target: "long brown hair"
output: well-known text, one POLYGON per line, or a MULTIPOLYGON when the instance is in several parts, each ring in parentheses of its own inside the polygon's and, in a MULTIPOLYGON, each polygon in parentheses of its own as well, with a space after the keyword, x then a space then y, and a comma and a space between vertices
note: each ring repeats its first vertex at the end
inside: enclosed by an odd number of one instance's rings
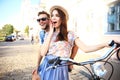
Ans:
POLYGON ((60 9, 58 8, 56 8, 52 10, 51 13, 52 15, 53 10, 57 10, 61 20, 60 31, 58 35, 57 36, 56 41, 65 41, 63 40, 67 41, 68 41, 67 33, 68 35, 67 28, 67 21, 65 13, 60 9))

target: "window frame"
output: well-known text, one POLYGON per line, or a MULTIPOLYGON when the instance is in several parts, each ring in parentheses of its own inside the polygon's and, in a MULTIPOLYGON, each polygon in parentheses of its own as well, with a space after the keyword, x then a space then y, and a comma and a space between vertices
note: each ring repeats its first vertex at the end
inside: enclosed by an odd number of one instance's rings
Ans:
POLYGON ((110 13, 112 13, 112 7, 114 11, 114 16, 115 14, 114 18, 109 19, 109 12, 108 10, 107 17, 107 25, 106 29, 105 34, 111 34, 109 35, 114 34, 112 35, 116 34, 114 35, 120 35, 120 2, 118 2, 118 3, 113 5, 108 8, 111 9, 110 13), (108 22, 110 20, 114 20, 113 25, 114 23, 113 27, 112 24, 108 22), (118 26, 118 30, 114 30, 117 28, 118 26), (112 28, 113 28, 113 29, 112 30, 112 28))

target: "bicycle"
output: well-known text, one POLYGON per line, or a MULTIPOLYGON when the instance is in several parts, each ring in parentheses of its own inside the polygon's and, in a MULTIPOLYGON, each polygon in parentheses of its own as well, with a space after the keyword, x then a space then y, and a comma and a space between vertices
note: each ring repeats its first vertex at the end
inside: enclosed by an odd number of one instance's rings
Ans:
POLYGON ((118 50, 116 55, 118 60, 120 61, 120 50, 118 50))
POLYGON ((109 45, 110 47, 111 45, 111 47, 106 54, 98 58, 90 60, 83 62, 77 62, 72 59, 68 58, 59 57, 52 59, 48 61, 50 63, 48 64, 52 64, 54 65, 49 67, 45 70, 54 69, 58 67, 71 65, 75 65, 82 66, 86 68, 90 74, 89 76, 90 76, 89 80, 110 80, 110 78, 111 78, 114 71, 114 69, 113 65, 109 62, 108 61, 113 54, 116 53, 118 56, 118 54, 120 51, 120 44, 116 43, 112 40, 109 45), (106 65, 107 62, 111 67, 112 69, 112 71, 108 79, 104 79, 103 76, 106 75, 107 71, 104 66, 106 65), (63 61, 71 62, 68 64, 64 64, 62 63, 61 65, 62 60, 63 61), (102 62, 105 64, 98 64, 98 62, 102 62), (86 65, 90 65, 90 69, 86 66, 86 65))

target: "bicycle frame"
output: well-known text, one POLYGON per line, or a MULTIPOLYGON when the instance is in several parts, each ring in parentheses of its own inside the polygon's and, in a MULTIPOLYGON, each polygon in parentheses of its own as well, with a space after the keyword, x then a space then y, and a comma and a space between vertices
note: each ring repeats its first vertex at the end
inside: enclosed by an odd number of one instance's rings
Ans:
MULTIPOLYGON (((77 63, 79 62, 74 61, 73 59, 67 58, 58 57, 53 59, 49 60, 49 64, 53 64, 54 65, 49 67, 45 70, 48 70, 52 68, 53 69, 57 68, 58 67, 72 65, 76 65, 85 67, 89 72, 91 74, 92 80, 98 80, 103 79, 103 80, 105 79, 101 78, 101 76, 96 73, 95 64, 95 63, 100 62, 104 62, 104 66, 107 62, 112 68, 112 71, 110 77, 109 75, 109 79, 106 80, 110 80, 111 77, 113 73, 114 69, 113 65, 109 62, 108 61, 113 54, 119 51, 117 50, 120 50, 120 44, 114 42, 114 45, 112 42, 112 45, 110 46, 112 46, 105 55, 104 55, 99 58, 94 59, 83 62, 77 63), (63 64, 59 63, 62 61, 66 61, 72 63, 70 64, 63 64), (90 69, 85 66, 86 65, 90 65, 90 69)), ((104 73, 103 75, 105 75, 104 73)))

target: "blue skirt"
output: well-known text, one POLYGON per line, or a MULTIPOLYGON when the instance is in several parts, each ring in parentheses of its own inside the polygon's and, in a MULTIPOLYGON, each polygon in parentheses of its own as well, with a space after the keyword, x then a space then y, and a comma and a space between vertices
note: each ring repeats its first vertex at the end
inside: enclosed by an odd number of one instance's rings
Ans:
MULTIPOLYGON (((41 65, 40 66, 38 71, 40 76, 41 80, 69 80, 68 71, 68 66, 64 66, 58 67, 54 69, 52 69, 52 68, 47 70, 47 68, 53 65, 54 64, 50 64, 47 62, 51 59, 52 59, 57 57, 52 55, 49 55, 45 56, 45 57, 41 65)), ((61 63, 65 63, 67 62, 63 62, 61 63)))

